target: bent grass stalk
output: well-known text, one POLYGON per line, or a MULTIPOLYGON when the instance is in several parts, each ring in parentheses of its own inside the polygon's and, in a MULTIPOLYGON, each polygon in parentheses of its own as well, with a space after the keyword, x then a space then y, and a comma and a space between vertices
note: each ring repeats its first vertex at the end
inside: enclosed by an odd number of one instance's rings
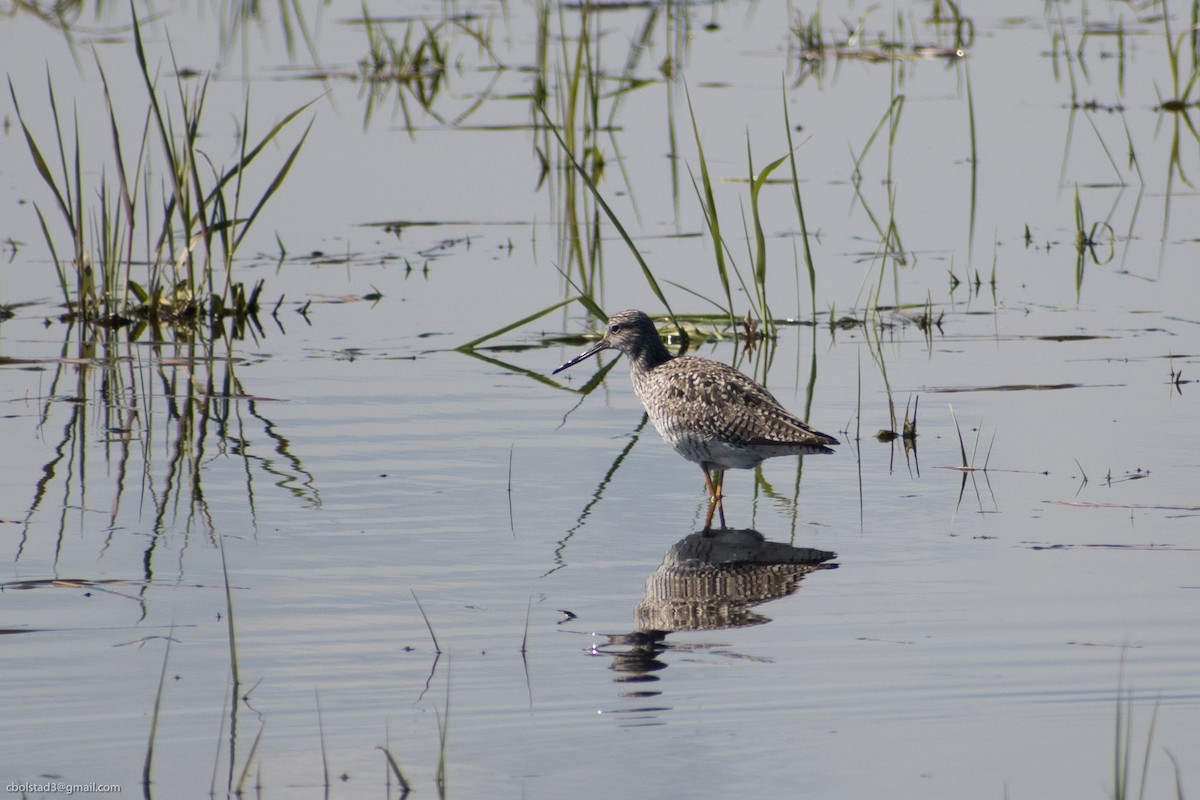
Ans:
POLYGON ((377 746, 377 749, 383 752, 386 760, 390 769, 400 786, 400 798, 405 798, 411 792, 412 788, 410 783, 404 774, 395 758, 388 748, 384 746, 377 746))
POLYGON ((410 589, 411 593, 430 634, 434 647, 435 653, 440 655, 442 652, 431 624, 414 590, 410 589))

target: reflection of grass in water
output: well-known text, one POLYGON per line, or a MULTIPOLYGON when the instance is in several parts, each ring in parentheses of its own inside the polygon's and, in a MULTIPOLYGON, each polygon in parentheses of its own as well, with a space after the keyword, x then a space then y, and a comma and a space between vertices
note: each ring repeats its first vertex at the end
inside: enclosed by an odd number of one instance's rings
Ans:
POLYGON ((1190 137, 1200 144, 1200 132, 1193 123, 1190 116, 1190 109, 1200 103, 1191 100, 1192 92, 1200 78, 1200 51, 1196 44, 1196 30, 1200 20, 1200 0, 1193 0, 1191 7, 1191 21, 1190 32, 1181 34, 1178 39, 1172 40, 1169 15, 1164 1, 1162 17, 1165 43, 1167 51, 1171 76, 1171 97, 1163 99, 1159 87, 1155 83, 1155 91, 1159 99, 1158 112, 1172 114, 1173 125, 1166 181, 1160 255, 1164 252, 1168 239, 1171 200, 1174 195, 1174 182, 1177 176, 1187 187, 1194 187, 1184 172, 1180 142, 1184 125, 1190 137), (1186 72, 1182 62, 1185 54, 1191 54, 1191 72, 1186 72), (1186 74, 1186 83, 1180 84, 1186 74))
POLYGON ((133 26, 135 48, 149 103, 133 153, 124 148, 104 69, 97 61, 104 94, 115 161, 115 187, 103 176, 97 190, 98 206, 85 206, 83 143, 76 119, 71 131, 60 117, 52 80, 48 79, 48 95, 54 130, 51 155, 58 162, 56 175, 21 111, 11 79, 8 86, 32 160, 51 193, 71 236, 70 258, 60 259, 50 225, 38 204, 33 206, 53 260, 69 318, 118 327, 138 323, 151 326, 219 326, 227 316, 241 324, 258 313, 262 282, 251 288, 233 279, 233 262, 246 234, 287 175, 307 135, 307 128, 256 202, 243 195, 245 171, 305 107, 293 111, 254 144, 249 141, 249 97, 243 112, 238 163, 228 169, 218 169, 197 145, 208 80, 203 81, 189 97, 178 77, 179 108, 176 117, 171 115, 148 65, 136 17, 133 26), (150 188, 155 174, 165 174, 167 185, 160 203, 161 217, 154 220, 150 188), (135 256, 135 240, 144 239, 146 252, 135 256), (144 278, 134 278, 134 267, 145 270, 144 278), (152 155, 160 151, 161 168, 152 155), (248 214, 242 208, 252 202, 248 214))
POLYGON ((867 30, 868 16, 879 7, 874 4, 861 14, 853 27, 843 21, 847 29, 844 34, 836 38, 827 34, 822 28, 820 7, 813 11, 807 19, 799 11, 793 18, 789 48, 794 49, 799 62, 796 83, 801 83, 811 76, 821 81, 828 61, 854 60, 859 62, 900 64, 935 59, 952 61, 964 58, 974 39, 974 19, 962 15, 957 5, 951 0, 933 3, 928 17, 923 20, 934 36, 935 45, 918 38, 921 32, 916 22, 906 22, 905 12, 896 12, 889 35, 878 34, 870 35, 867 30), (910 34, 906 42, 905 31, 910 34))
MULTIPOLYGON (((606 69, 604 58, 608 42, 601 27, 602 11, 592 4, 580 4, 576 12, 541 0, 536 7, 535 67, 530 101, 535 137, 534 153, 539 171, 537 187, 547 191, 557 235, 557 268, 571 288, 583 298, 588 314, 602 319, 603 223, 608 219, 628 245, 628 234, 598 188, 609 176, 609 164, 615 165, 623 191, 622 201, 638 214, 634 183, 621 152, 616 132, 621 129, 618 115, 630 93, 659 84, 658 80, 637 76, 637 69, 653 43, 653 33, 660 19, 671 42, 658 72, 667 77, 669 94, 674 66, 683 58, 686 39, 677 32, 687 27, 688 7, 648 7, 638 32, 621 52, 624 59, 619 71, 606 69)), ((653 292, 670 309, 643 263, 643 272, 653 292)), ((674 153, 674 128, 668 118, 668 139, 674 153)))
MULTIPOLYGON (((263 31, 273 30, 275 26, 268 26, 261 17, 266 4, 256 0, 235 0, 217 5, 220 23, 220 46, 223 57, 229 55, 236 41, 241 40, 243 52, 250 45, 246 29, 252 23, 258 23, 263 31)), ((295 57, 297 32, 304 41, 306 50, 314 62, 319 61, 314 37, 309 28, 300 0, 278 0, 278 29, 282 34, 288 55, 295 57)))
MULTIPOLYGON (((230 663, 230 677, 228 742, 229 768, 226 790, 239 798, 245 795, 245 786, 255 759, 265 727, 265 719, 260 719, 259 728, 235 781, 234 774, 237 756, 239 702, 247 702, 253 687, 243 693, 237 646, 234 609, 223 537, 217 537, 221 559, 226 607, 225 619, 227 628, 230 663)), ((217 745, 210 796, 216 796, 216 780, 222 747, 217 745)), ((258 782, 261 787, 261 773, 258 782)), ((226 730, 222 725, 222 734, 226 730)))
POLYGON ((472 25, 469 19, 447 16, 433 24, 423 20, 407 20, 402 39, 389 34, 387 22, 372 17, 364 1, 361 22, 367 38, 367 53, 359 61, 359 74, 363 82, 362 94, 366 97, 364 128, 369 126, 377 106, 394 93, 394 103, 403 117, 403 126, 414 138, 415 124, 409 109, 409 97, 415 100, 418 107, 440 124, 460 125, 488 100, 504 69, 492 48, 489 31, 472 25), (449 67, 463 68, 453 48, 459 38, 465 36, 487 63, 477 69, 493 73, 489 84, 466 109, 448 120, 434 107, 440 99, 448 96, 449 67))
MULTIPOLYGON (((1095 190, 1117 189, 1113 206, 1104 223, 1110 238, 1115 240, 1114 230, 1119 227, 1126 243, 1120 264, 1125 264, 1132 243, 1138 238, 1136 224, 1146 186, 1134 138, 1125 120, 1126 106, 1121 100, 1106 102, 1080 98, 1075 75, 1076 68, 1090 81, 1084 54, 1089 41, 1114 38, 1116 42, 1116 96, 1120 98, 1126 96, 1126 39, 1141 35, 1152 36, 1161 27, 1163 49, 1166 54, 1168 77, 1164 84, 1152 79, 1156 111, 1161 115, 1170 115, 1173 126, 1168 147, 1160 241, 1160 260, 1169 240, 1170 213, 1177 179, 1189 187, 1193 184, 1183 170, 1181 141, 1188 137, 1200 143, 1200 134, 1189 115, 1198 102, 1192 97, 1200 78, 1200 57, 1196 54, 1194 29, 1200 16, 1200 0, 1193 0, 1189 7, 1190 26, 1187 32, 1174 36, 1171 27, 1171 8, 1165 3, 1153 2, 1135 11, 1135 23, 1127 28, 1123 16, 1114 23, 1084 23, 1077 47, 1073 46, 1061 7, 1055 6, 1056 20, 1047 20, 1058 27, 1051 32, 1051 58, 1055 79, 1060 77, 1060 59, 1065 63, 1070 92, 1068 121, 1059 182, 1066 184, 1068 157, 1073 147, 1075 114, 1080 111, 1089 123, 1115 174, 1115 184, 1107 180, 1077 182, 1079 186, 1095 190), (1097 111, 1120 115, 1125 140, 1127 168, 1133 170, 1137 180, 1138 192, 1126 223, 1113 220, 1116 204, 1128 183, 1094 119, 1097 111)), ((1086 257, 1096 264, 1107 263, 1113 256, 1098 257, 1090 232, 1077 225, 1077 250, 1087 250, 1086 257)), ((1084 252, 1079 252, 1075 263, 1075 275, 1078 295, 1086 263, 1084 252)), ((1111 55, 1102 51, 1101 59, 1111 55)))
POLYGON ((601 124, 600 110, 602 70, 599 31, 599 14, 590 10, 586 4, 580 5, 577 28, 568 31, 567 15, 560 6, 557 14, 559 49, 552 48, 551 11, 544 3, 538 14, 538 71, 531 110, 537 143, 535 149, 541 173, 538 186, 546 186, 557 218, 558 243, 557 258, 562 272, 579 294, 596 301, 602 273, 601 200, 598 192, 587 190, 604 180, 606 161, 600 140, 601 124))
MULTIPOLYGON (((307 53, 315 64, 319 62, 316 45, 300 0, 278 0, 278 17, 270 20, 264 18, 267 5, 259 0, 236 0, 217 4, 197 4, 202 18, 214 7, 217 13, 219 47, 222 60, 233 55, 234 45, 240 41, 245 60, 249 40, 245 30, 252 24, 258 24, 258 33, 262 36, 281 34, 286 51, 291 58, 296 56, 298 38, 303 40, 307 53)), ((4 8, 4 16, 31 15, 47 26, 61 30, 76 64, 80 64, 80 54, 77 49, 74 29, 85 10, 93 15, 85 32, 85 41, 91 41, 92 37, 123 34, 127 28, 121 23, 97 30, 95 26, 110 8, 122 8, 122 4, 85 3, 80 0, 64 0, 60 2, 43 4, 28 2, 11 3, 4 8)))
MULTIPOLYGON (((646 48, 656 15, 651 12, 629 52, 623 73, 615 79, 604 75, 595 13, 581 5, 578 29, 573 39, 566 32, 564 12, 559 8, 561 55, 558 67, 552 67, 549 52, 551 12, 545 4, 539 5, 537 73, 531 97, 535 111, 535 121, 544 135, 537 149, 542 183, 552 173, 560 178, 551 185, 559 193, 560 271, 591 316, 604 319, 599 295, 601 270, 600 222, 607 217, 639 265, 648 287, 669 312, 682 336, 686 336, 655 276, 638 251, 621 220, 605 200, 599 186, 604 176, 604 157, 598 141, 600 133, 614 130, 618 104, 623 95, 650 82, 634 78, 632 68, 646 48), (601 99, 613 99, 606 119, 599 112, 601 99), (613 80, 619 88, 605 96, 603 82, 613 80)), ((774 337, 776 321, 769 308, 766 285, 768 248, 762 225, 761 192, 775 170, 786 161, 791 163, 793 195, 803 235, 807 239, 790 129, 788 133, 788 153, 756 171, 749 141, 746 148, 751 217, 744 221, 752 266, 745 278, 738 269, 722 230, 713 184, 695 116, 689 101, 693 134, 698 153, 699 180, 692 178, 712 243, 717 274, 724 302, 711 300, 688 286, 671 284, 723 310, 731 326, 742 316, 734 309, 733 284, 740 283, 767 337, 774 337)), ((805 240, 804 252, 814 313, 816 277, 810 250, 805 240)), ((515 322, 461 346, 466 351, 520 324, 515 322)), ((675 55, 671 55, 659 70, 671 81, 677 68, 675 55)), ((524 319, 536 319, 562 306, 557 303, 524 319)), ((674 153, 674 127, 668 133, 674 153)), ((690 319, 707 315, 685 315, 690 319)))
POLYGON ((1164 99, 1156 83, 1155 89, 1158 94, 1160 110, 1176 112, 1183 111, 1192 103, 1190 99, 1191 93, 1200 78, 1200 51, 1196 50, 1195 32, 1200 20, 1200 0, 1193 0, 1191 8, 1191 24, 1188 31, 1179 35, 1178 39, 1173 39, 1170 27, 1170 15, 1164 0, 1161 16, 1163 31, 1171 76, 1171 97, 1164 99), (1182 62, 1185 54, 1190 54, 1192 61, 1191 68, 1189 72, 1182 62), (1186 77, 1186 82, 1181 83, 1186 77))
POLYGON ((1088 258, 1098 266, 1108 263, 1114 257, 1116 238, 1112 226, 1106 221, 1093 222, 1089 227, 1086 221, 1077 185, 1075 192, 1074 207, 1076 233, 1075 246, 1077 254, 1075 272, 1076 299, 1080 299, 1086 263, 1088 258), (1105 238, 1107 241, 1107 248, 1103 247, 1105 238))
POLYGON ((255 519, 256 487, 262 477, 313 508, 322 503, 312 476, 275 425, 262 411, 262 402, 245 389, 236 375, 231 340, 225 340, 227 352, 217 352, 213 344, 186 337, 172 344, 159 344, 148 350, 127 337, 128 331, 71 326, 41 405, 38 424, 45 429, 59 410, 67 416, 51 458, 43 465, 23 522, 25 534, 43 512, 54 514, 57 537, 62 541, 69 525, 69 508, 88 507, 88 497, 101 490, 89 452, 98 434, 92 430, 92 407, 99 408, 104 455, 100 468, 113 478, 106 529, 118 528, 127 492, 133 489, 135 507, 145 508, 152 517, 152 532, 142 563, 147 581, 153 578, 160 537, 180 524, 213 533, 213 523, 202 479, 217 455, 240 459, 250 518, 255 519), (265 437, 268 452, 262 452, 250 442, 265 437), (257 435, 246 430, 251 421, 260 429, 257 435), (71 342, 78 327, 79 343, 71 342))
MULTIPOLYGON (((172 115, 151 74, 136 18, 132 27, 135 49, 148 100, 140 137, 132 152, 123 145, 104 70, 99 64, 116 167, 115 185, 101 177, 98 208, 85 207, 83 140, 78 129, 68 132, 59 113, 52 81, 47 83, 55 134, 52 141, 55 170, 17 106, 17 114, 33 161, 71 234, 71 257, 59 259, 47 217, 34 205, 56 268, 70 323, 40 416, 43 427, 66 399, 67 419, 53 457, 44 465, 25 518, 26 533, 56 482, 63 487, 57 526, 60 536, 66 530, 68 506, 86 507, 86 491, 96 492, 95 477, 89 475, 89 405, 101 407, 106 463, 116 464, 109 527, 117 525, 132 465, 140 455, 142 476, 133 482, 149 501, 155 534, 166 532, 182 510, 186 528, 196 523, 211 533, 213 527, 201 480, 210 444, 243 460, 250 514, 254 515, 254 478, 259 470, 312 506, 320 503, 309 473, 234 374, 233 343, 247 334, 262 335, 256 317, 262 282, 250 289, 233 278, 233 262, 247 232, 285 178, 308 133, 302 135, 251 209, 243 190, 244 172, 302 110, 293 111, 254 144, 248 137, 249 100, 243 110, 241 145, 236 165, 224 170, 215 168, 198 146, 207 81, 189 96, 178 79, 179 109, 172 115), (248 418, 257 419, 280 459, 258 455, 250 448, 243 428, 248 418), (150 188, 155 170, 166 177, 160 219, 152 218, 150 188), (165 432, 168 457, 163 470, 155 470, 159 430, 165 432), (135 256, 136 239, 145 239, 146 254, 135 256), (146 333, 154 342, 148 350, 137 341, 146 333), (151 155, 161 150, 162 169, 151 155), (134 277, 135 264, 146 276, 134 277)), ((154 536, 144 557, 145 578, 152 578, 158 536, 154 536)))

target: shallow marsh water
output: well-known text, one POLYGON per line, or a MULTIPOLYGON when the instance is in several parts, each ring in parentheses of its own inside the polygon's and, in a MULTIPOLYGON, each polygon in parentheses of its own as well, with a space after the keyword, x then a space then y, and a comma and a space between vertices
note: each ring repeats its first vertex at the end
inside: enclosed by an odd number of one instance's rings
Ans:
MULTIPOLYGON (((838 453, 727 475, 729 522, 780 542, 838 552, 837 567, 805 574, 792 594, 753 608, 759 625, 669 633, 640 652, 634 613, 666 550, 703 524, 702 479, 646 426, 621 364, 585 396, 597 363, 544 379, 583 344, 553 338, 594 328, 578 303, 507 332, 471 355, 453 349, 573 294, 555 267, 581 275, 564 243, 569 193, 527 101, 536 73, 536 8, 528 4, 405 8, 432 25, 454 13, 489 36, 489 56, 461 29, 440 28, 453 51, 444 86, 424 111, 406 86, 381 83, 369 119, 357 64, 368 48, 357 3, 313 10, 317 57, 286 54, 277 17, 247 25, 221 55, 216 11, 183 7, 143 23, 151 58, 172 81, 168 39, 181 66, 215 74, 204 112, 214 162, 232 161, 246 86, 259 128, 313 99, 311 135, 235 267, 284 302, 253 337, 157 346, 63 325, 51 260, 30 204, 53 210, 10 107, 0 149, 3 240, 0 393, 5 714, 0 781, 140 785, 161 678, 150 793, 161 798, 231 793, 240 782, 263 797, 324 796, 353 797, 399 794, 379 746, 386 746, 421 796, 435 793, 444 731, 444 794, 462 797, 720 796, 1111 797, 1116 715, 1132 713, 1132 760, 1138 766, 1151 731, 1148 796, 1175 796, 1175 757, 1185 790, 1200 784, 1200 572, 1197 377, 1200 373, 1197 169, 1194 92, 1182 112, 1160 109, 1172 82, 1159 7, 1094 4, 974 11, 967 56, 877 61, 845 53, 803 73, 792 9, 744 2, 685 8, 623 6, 593 18, 613 122, 601 186, 678 311, 710 312, 722 293, 692 178, 700 168, 683 86, 689 91, 733 259, 749 274, 742 219, 749 216, 747 139, 757 170, 786 152, 785 95, 817 276, 815 321, 788 183, 768 183, 760 195, 773 315, 801 320, 744 362, 786 404, 842 440, 838 453), (873 438, 890 420, 889 395, 899 410, 919 396, 917 453, 873 438), (891 151, 872 132, 897 94, 905 97, 891 151), (651 31, 632 86, 616 80, 644 25, 651 31), (1078 272, 1076 194, 1087 227, 1104 220, 1078 272), (893 254, 878 244, 890 215, 903 245, 893 254), (920 329, 927 301, 937 326, 920 329)), ((96 182, 112 151, 91 46, 106 69, 126 138, 142 126, 145 102, 122 9, 77 22, 73 54, 60 30, 24 12, 0 21, 0 57, 29 125, 51 136, 44 72, 87 131, 87 175, 96 182)), ((859 55, 886 40, 953 47, 952 26, 929 23, 929 5, 895 10, 821 7, 827 43, 863 18, 859 55)), ((610 224, 603 223, 598 302, 663 311, 610 224)), ((580 33, 577 8, 549 12, 551 94, 580 33)), ((701 342, 699 353, 734 361, 741 342, 701 342)), ((1191 5, 1167 4, 1173 39, 1185 30, 1191 5)))

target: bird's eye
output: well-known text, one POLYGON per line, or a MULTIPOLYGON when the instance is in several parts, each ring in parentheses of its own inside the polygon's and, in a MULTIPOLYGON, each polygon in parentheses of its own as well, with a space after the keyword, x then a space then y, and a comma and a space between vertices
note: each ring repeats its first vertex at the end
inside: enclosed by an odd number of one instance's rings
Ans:
POLYGON ((610 333, 616 334, 622 329, 622 325, 619 323, 615 323, 610 326, 610 333))

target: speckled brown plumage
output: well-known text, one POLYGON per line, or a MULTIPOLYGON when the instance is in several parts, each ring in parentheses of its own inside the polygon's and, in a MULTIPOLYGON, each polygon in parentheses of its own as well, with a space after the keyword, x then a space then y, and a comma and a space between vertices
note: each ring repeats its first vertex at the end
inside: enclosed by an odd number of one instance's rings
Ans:
POLYGON ((651 319, 641 311, 627 309, 609 318, 603 339, 557 369, 557 373, 605 349, 617 349, 629 359, 633 387, 661 437, 685 458, 702 466, 711 503, 705 528, 709 529, 714 505, 720 513, 722 528, 725 524, 720 487, 725 469, 751 469, 767 458, 788 455, 832 453, 828 446, 838 444, 837 439, 817 431, 787 411, 766 388, 724 363, 693 356, 673 357, 666 348, 651 319), (717 470, 715 485, 710 471, 717 470))

